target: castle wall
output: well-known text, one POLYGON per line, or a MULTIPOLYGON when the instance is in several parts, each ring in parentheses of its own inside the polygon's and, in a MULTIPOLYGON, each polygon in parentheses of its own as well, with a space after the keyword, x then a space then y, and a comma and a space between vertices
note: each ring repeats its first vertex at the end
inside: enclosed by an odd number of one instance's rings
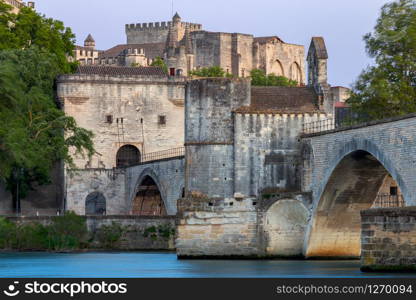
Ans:
POLYGON ((249 35, 201 31, 192 33, 193 44, 195 56, 195 68, 201 68, 206 67, 219 66, 231 74, 242 77, 248 77, 253 65, 252 53, 253 41, 253 36, 249 35))
POLYGON ((259 44, 254 48, 257 49, 257 68, 263 69, 268 74, 274 73, 275 75, 284 76, 291 79, 297 80, 301 84, 305 84, 306 80, 305 51, 304 46, 282 43, 267 43, 263 44, 259 44), (299 66, 300 81, 294 71, 295 66, 299 66))
POLYGON ((79 126, 92 131, 95 135, 94 143, 97 153, 90 162, 87 158, 77 157, 74 162, 78 168, 111 168, 116 167, 116 156, 119 149, 125 145, 132 145, 138 148, 141 154, 155 152, 184 146, 184 138, 184 79, 152 76, 137 76, 131 77, 95 75, 75 75, 60 76, 58 87, 58 96, 64 104, 64 109, 66 114, 75 118, 79 126), (160 123, 160 116, 165 116, 166 124, 160 123), (112 116, 112 123, 107 120, 108 116, 112 116))
POLYGON ((250 84, 248 80, 240 79, 236 80, 213 78, 204 80, 195 80, 188 83, 186 94, 186 128, 185 132, 186 160, 186 191, 221 198, 233 197, 234 184, 233 165, 234 158, 233 143, 234 136, 233 109, 250 104, 250 84))
POLYGON ((239 113, 235 115, 235 134, 234 138, 235 152, 235 192, 248 197, 259 197, 263 192, 267 193, 271 191, 300 191, 299 171, 301 160, 301 145, 299 139, 303 123, 313 122, 325 117, 325 115, 310 114, 241 114, 239 113))
MULTIPOLYGON (((127 44, 138 44, 161 43, 165 43, 167 39, 169 31, 169 26, 171 26, 173 22, 164 22, 129 24, 125 27, 127 39, 127 44)), ((183 22, 179 22, 177 28, 178 40, 182 39, 184 35, 186 26, 189 26, 190 32, 195 31, 202 30, 202 25, 198 24, 183 22)))
POLYGON ((105 198, 106 207, 105 208, 107 215, 128 215, 131 209, 127 200, 126 185, 126 175, 125 170, 117 169, 91 169, 87 170, 78 170, 72 174, 66 174, 66 211, 72 211, 79 215, 86 215, 86 202, 87 196, 95 192, 101 193, 105 198))

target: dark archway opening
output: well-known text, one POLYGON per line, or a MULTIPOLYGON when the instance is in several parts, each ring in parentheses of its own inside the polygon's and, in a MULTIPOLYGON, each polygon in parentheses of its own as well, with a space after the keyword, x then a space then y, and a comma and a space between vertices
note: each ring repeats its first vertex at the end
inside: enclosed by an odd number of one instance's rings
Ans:
POLYGON ((360 211, 374 207, 391 207, 404 206, 404 201, 399 187, 386 169, 373 155, 365 151, 356 151, 343 158, 333 172, 327 183, 316 210, 313 221, 306 253, 306 257, 359 257, 361 253, 361 222, 360 211))
POLYGON ((138 191, 135 198, 133 202, 132 213, 133 215, 150 216, 163 216, 167 215, 164 203, 161 194, 157 185, 153 179, 149 176, 146 176, 143 180, 139 187, 138 191))
POLYGON ((85 209, 86 215, 105 215, 106 213, 106 199, 103 194, 102 194, 98 192, 94 192, 90 194, 89 194, 86 199, 86 205, 85 209))
POLYGON ((141 161, 141 155, 139 150, 135 146, 131 145, 125 145, 118 150, 116 158, 116 164, 118 168, 122 168, 131 166, 139 164, 141 161))

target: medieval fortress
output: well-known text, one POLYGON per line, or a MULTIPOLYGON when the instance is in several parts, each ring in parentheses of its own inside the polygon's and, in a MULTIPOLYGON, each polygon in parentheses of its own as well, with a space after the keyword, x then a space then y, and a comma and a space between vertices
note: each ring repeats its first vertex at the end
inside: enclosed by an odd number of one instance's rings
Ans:
MULTIPOLYGON (((81 63, 76 73, 60 76, 57 81, 59 103, 66 114, 74 117, 80 127, 93 131, 96 153, 92 158, 76 157, 77 170, 68 170, 63 166, 56 167, 53 185, 32 192, 21 205, 25 215, 46 215, 65 210, 84 215, 159 216, 177 216, 177 231, 176 248, 180 256, 360 256, 360 211, 372 207, 380 194, 412 202, 412 192, 416 185, 410 184, 405 173, 401 178, 393 160, 388 163, 388 153, 381 155, 377 143, 402 136, 404 141, 408 133, 405 125, 397 132, 381 123, 378 136, 359 128, 356 135, 332 133, 321 138, 312 124, 327 124, 326 130, 334 130, 333 117, 348 96, 348 88, 330 86, 328 81, 327 66, 329 56, 323 37, 313 37, 307 53, 304 46, 287 43, 276 36, 258 37, 248 34, 204 31, 202 25, 184 22, 177 13, 171 21, 125 25, 127 43, 105 51, 97 50, 92 35, 88 36, 83 46, 76 46, 73 59, 81 63), (298 82, 297 87, 266 87, 252 86, 249 76, 253 68, 287 77, 298 82), (230 78, 192 78, 189 71, 218 65, 234 77, 230 78), (150 66, 157 57, 163 58, 168 68, 168 75, 159 67, 150 66), (371 155, 383 163, 378 165, 371 155)), ((0 208, 3 214, 12 213, 11 196, 0 188, 0 208)))

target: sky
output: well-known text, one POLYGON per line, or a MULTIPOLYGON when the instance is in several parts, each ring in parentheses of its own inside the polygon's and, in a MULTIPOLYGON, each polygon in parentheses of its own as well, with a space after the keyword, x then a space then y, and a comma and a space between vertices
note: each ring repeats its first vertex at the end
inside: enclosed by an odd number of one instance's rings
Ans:
MULTIPOLYGON (((184 21, 202 24, 204 29, 210 31, 233 32, 252 34, 256 36, 278 35, 284 42, 304 45, 306 54, 312 36, 324 36, 329 54, 328 69, 329 83, 334 86, 343 86, 350 87, 361 72, 372 62, 365 51, 364 35, 373 30, 382 6, 391 1, 385 0, 255 0, 207 0, 203 1, 191 0, 173 0, 173 12, 177 11, 184 21)), ((172 16, 172 0, 120 0, 116 1, 102 0, 35 0, 37 11, 49 17, 63 21, 65 25, 71 27, 77 38, 77 44, 82 45, 87 35, 91 33, 96 41, 98 49, 105 50, 117 44, 126 43, 125 24, 135 23, 169 21, 172 16)))

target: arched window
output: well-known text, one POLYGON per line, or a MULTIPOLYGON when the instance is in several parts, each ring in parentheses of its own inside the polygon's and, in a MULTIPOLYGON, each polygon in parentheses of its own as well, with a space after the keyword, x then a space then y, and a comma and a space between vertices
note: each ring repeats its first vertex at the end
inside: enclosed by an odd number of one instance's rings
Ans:
POLYGON ((294 62, 291 66, 290 71, 290 79, 298 82, 298 84, 302 84, 302 72, 300 67, 298 63, 294 62))
POLYGON ((126 145, 122 147, 121 147, 117 153, 117 159, 116 157, 117 163, 117 167, 119 168, 128 167, 130 166, 139 164, 141 160, 141 156, 140 151, 134 146, 130 145, 126 145))
POLYGON ((277 76, 284 76, 284 71, 283 66, 279 60, 277 60, 273 62, 271 66, 270 71, 269 73, 273 73, 277 76))
POLYGON ((106 213, 106 199, 102 193, 98 192, 93 192, 87 196, 85 206, 85 211, 86 215, 105 215, 106 213))

